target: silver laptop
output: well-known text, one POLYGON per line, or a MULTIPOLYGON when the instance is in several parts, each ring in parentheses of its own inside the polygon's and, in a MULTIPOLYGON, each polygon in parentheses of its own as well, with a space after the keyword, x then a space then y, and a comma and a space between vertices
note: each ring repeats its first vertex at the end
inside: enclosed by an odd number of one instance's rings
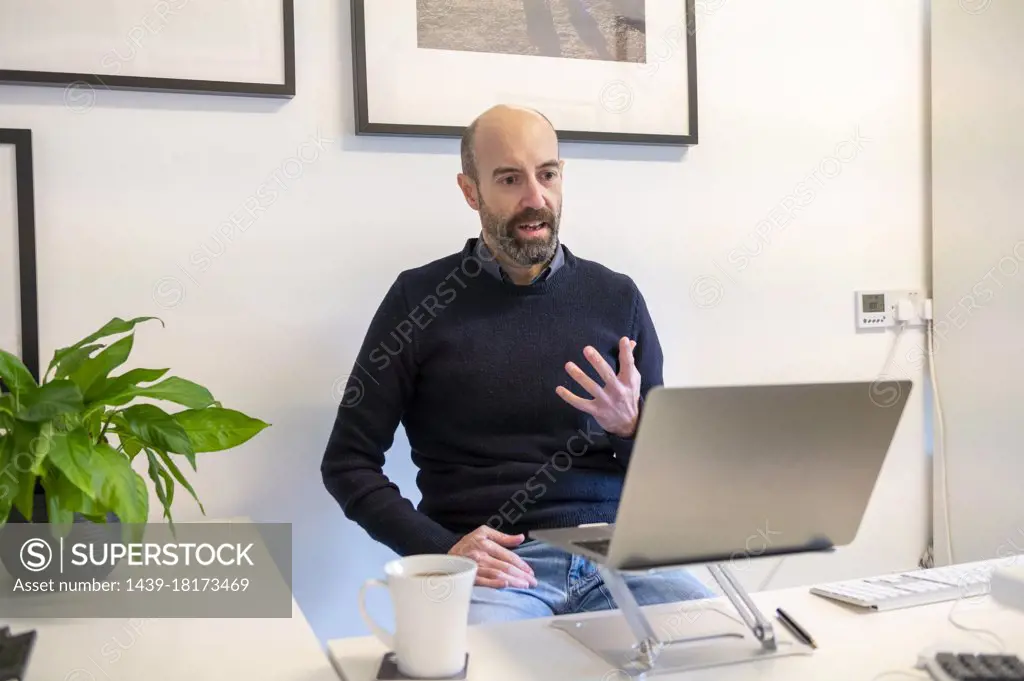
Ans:
POLYGON ((776 385, 653 388, 646 397, 614 524, 530 531, 529 536, 618 570, 646 570, 679 565, 739 561, 762 557, 831 550, 854 541, 912 388, 910 380, 776 385))

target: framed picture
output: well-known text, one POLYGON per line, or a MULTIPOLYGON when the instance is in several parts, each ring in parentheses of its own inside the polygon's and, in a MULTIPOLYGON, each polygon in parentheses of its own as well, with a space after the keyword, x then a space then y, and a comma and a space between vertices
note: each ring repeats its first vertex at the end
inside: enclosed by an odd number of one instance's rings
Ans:
POLYGON ((87 2, 61 2, 57 12, 54 3, 35 0, 3 0, 0 4, 0 84, 66 86, 69 107, 82 107, 94 90, 131 90, 290 98, 295 95, 294 0, 91 0, 87 2))
POLYGON ((695 145, 698 139, 694 0, 352 0, 352 24, 356 133, 364 135, 403 135, 457 137, 478 114, 498 103, 536 108, 551 120, 562 141, 695 145))
MULTIPOLYGON (((34 193, 31 131, 19 129, 0 129, 0 348, 18 356, 38 382, 40 375, 38 337, 38 319, 36 273, 34 193)), ((0 390, 6 390, 0 382, 0 390)))

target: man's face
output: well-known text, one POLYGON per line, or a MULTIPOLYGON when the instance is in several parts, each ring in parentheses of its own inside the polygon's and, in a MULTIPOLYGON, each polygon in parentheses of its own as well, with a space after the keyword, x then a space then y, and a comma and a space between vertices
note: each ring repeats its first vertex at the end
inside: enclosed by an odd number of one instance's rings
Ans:
POLYGON ((527 267, 544 263, 552 258, 559 243, 558 237, 562 203, 562 162, 558 160, 557 138, 547 123, 540 119, 535 123, 529 120, 497 128, 482 129, 478 132, 476 157, 479 176, 477 199, 483 231, 508 260, 520 266, 527 267))

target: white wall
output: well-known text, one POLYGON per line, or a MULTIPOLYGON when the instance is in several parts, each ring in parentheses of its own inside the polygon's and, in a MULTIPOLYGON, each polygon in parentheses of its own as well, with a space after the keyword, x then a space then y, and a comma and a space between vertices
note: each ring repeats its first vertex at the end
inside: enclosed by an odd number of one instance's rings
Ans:
MULTIPOLYGON (((371 315, 397 272, 453 251, 478 230, 477 216, 466 207, 457 188, 458 140, 353 138, 348 3, 306 0, 296 3, 298 96, 287 102, 160 94, 100 92, 92 110, 78 114, 64 107, 60 89, 0 87, 0 126, 33 128, 35 134, 42 342, 45 356, 112 317, 159 314, 168 325, 140 330, 134 363, 165 367, 210 387, 225 403, 271 421, 273 427, 241 450, 202 458, 195 485, 211 516, 238 515, 294 522, 296 595, 322 639, 366 632, 355 610, 357 586, 391 556, 345 519, 321 484, 318 466, 335 411, 339 381, 349 369, 371 315), (221 237, 221 227, 285 167, 293 176, 260 218, 221 237)), ((852 292, 861 288, 922 288, 924 281, 926 182, 924 11, 918 1, 727 0, 699 18, 700 144, 685 154, 663 149, 567 145, 564 239, 577 253, 633 275, 645 293, 665 346, 668 384, 872 379, 880 372, 892 338, 854 333, 852 292), (799 212, 786 223, 780 211, 796 205, 799 212)), ((772 572, 775 587, 913 567, 926 543, 928 516, 921 391, 914 391, 857 544, 833 556, 758 562, 739 569, 742 580, 756 587, 772 572)), ((406 442, 400 434, 386 468, 409 497, 418 502, 406 442)), ((176 507, 180 520, 197 517, 185 496, 176 507)), ((907 366, 903 374, 920 380, 920 366, 907 366)))
MULTIPOLYGON (((933 146, 934 189, 933 236, 937 383, 944 425, 935 447, 948 456, 949 521, 955 562, 1024 554, 1024 460, 1020 434, 1021 406, 1024 402, 1024 359, 1020 350, 1024 327, 1024 291, 1021 270, 1024 259, 1024 233, 1021 229, 1019 190, 1024 183, 1024 135, 1020 128, 1020 112, 1024 107, 1024 87, 1018 66, 1024 57, 1024 4, 1013 0, 974 0, 969 3, 937 3, 933 11, 933 146)), ((948 560, 941 475, 936 477, 936 558, 948 560)))

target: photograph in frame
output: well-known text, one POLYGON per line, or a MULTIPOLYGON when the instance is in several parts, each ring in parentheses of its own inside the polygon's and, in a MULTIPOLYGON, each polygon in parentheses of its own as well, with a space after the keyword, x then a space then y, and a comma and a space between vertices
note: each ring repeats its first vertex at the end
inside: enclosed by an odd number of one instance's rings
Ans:
MULTIPOLYGON (((35 222, 31 134, 30 130, 0 129, 0 347, 21 359, 35 379, 39 380, 38 319, 35 252, 35 222)), ((6 389, 0 380, 0 391, 6 389)))
POLYGON ((352 16, 356 133, 457 137, 474 117, 496 103, 534 108, 549 118, 564 141, 683 145, 697 144, 696 34, 694 0, 393 0, 386 3, 352 0, 352 16))
POLYGON ((296 92, 295 59, 294 0, 99 0, 81 3, 60 3, 60 11, 54 11, 55 3, 32 0, 3 0, 0 4, 0 84, 52 86, 64 88, 66 105, 79 111, 104 91, 128 90, 283 98, 292 98, 296 92))

